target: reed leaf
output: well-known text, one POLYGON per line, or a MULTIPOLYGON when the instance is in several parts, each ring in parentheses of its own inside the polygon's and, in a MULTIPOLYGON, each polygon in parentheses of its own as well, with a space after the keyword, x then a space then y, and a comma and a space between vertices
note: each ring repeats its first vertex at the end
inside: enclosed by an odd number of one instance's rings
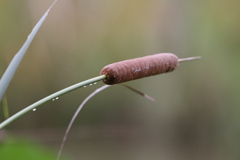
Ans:
POLYGON ((0 101, 1 101, 12 79, 18 67, 30 45, 38 31, 48 15, 49 12, 53 6, 57 1, 58 0, 55 0, 49 8, 37 23, 34 27, 31 32, 27 38, 27 39, 21 48, 16 54, 10 63, 8 67, 4 73, 0 81, 0 101))

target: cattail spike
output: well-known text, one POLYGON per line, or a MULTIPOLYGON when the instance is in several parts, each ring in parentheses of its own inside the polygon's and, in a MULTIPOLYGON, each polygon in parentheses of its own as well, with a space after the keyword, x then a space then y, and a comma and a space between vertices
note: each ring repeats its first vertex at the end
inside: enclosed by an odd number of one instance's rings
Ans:
POLYGON ((103 82, 109 85, 121 83, 133 80, 151 76, 164 73, 170 72, 176 69, 178 66, 180 62, 194 60, 202 58, 200 57, 193 57, 180 59, 175 55, 171 53, 158 53, 160 54, 151 55, 143 57, 132 59, 127 60, 110 64, 106 66, 101 70, 100 75, 106 75, 106 79, 103 80, 103 82))

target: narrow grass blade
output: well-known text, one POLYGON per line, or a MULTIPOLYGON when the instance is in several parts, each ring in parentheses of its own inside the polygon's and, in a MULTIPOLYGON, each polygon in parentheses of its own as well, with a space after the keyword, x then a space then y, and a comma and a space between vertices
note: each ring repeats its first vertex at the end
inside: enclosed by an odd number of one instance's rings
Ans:
POLYGON ((130 86, 125 84, 122 84, 123 86, 138 94, 151 101, 157 101, 155 99, 148 95, 130 86))
POLYGON ((109 85, 105 85, 97 89, 86 98, 81 104, 78 108, 74 115, 73 116, 68 126, 62 141, 60 149, 58 153, 57 160, 59 160, 60 157, 64 146, 66 140, 69 132, 73 124, 73 123, 81 110, 86 103, 87 102, 94 96, 98 93, 107 88, 111 86, 109 85))
POLYGON ((53 3, 45 13, 34 27, 30 34, 29 35, 27 39, 21 48, 16 54, 9 65, 2 77, 0 81, 0 101, 2 100, 3 96, 5 93, 19 65, 22 59, 30 45, 32 41, 42 24, 46 18, 48 14, 48 13, 53 6, 57 1, 58 0, 55 0, 53 3))

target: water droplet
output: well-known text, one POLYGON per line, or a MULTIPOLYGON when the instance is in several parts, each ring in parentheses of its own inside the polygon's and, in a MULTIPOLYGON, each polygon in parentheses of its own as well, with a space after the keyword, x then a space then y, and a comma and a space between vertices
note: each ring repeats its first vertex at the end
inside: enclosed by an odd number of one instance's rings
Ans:
POLYGON ((55 100, 59 99, 59 97, 56 97, 55 100))
POLYGON ((97 84, 97 82, 94 82, 94 84, 97 84))
POLYGON ((93 83, 89 84, 90 86, 94 84, 91 84, 93 83))
POLYGON ((36 111, 36 108, 35 108, 31 111, 36 111))
POLYGON ((55 99, 52 99, 52 101, 55 101, 55 99))
POLYGON ((86 87, 85 85, 84 87, 86 87))

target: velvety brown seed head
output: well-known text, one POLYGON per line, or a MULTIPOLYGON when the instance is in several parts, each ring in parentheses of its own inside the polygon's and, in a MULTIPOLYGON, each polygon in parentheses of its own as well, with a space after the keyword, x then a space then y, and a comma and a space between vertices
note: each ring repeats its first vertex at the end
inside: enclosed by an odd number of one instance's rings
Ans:
POLYGON ((112 84, 116 84, 128 81, 137 79, 154 75, 169 72, 174 70, 178 65, 179 64, 177 56, 171 53, 161 53, 153 55, 132 59, 114 63, 106 66, 101 70, 100 75, 106 75, 107 78, 103 80, 103 82, 110 85, 112 84))

